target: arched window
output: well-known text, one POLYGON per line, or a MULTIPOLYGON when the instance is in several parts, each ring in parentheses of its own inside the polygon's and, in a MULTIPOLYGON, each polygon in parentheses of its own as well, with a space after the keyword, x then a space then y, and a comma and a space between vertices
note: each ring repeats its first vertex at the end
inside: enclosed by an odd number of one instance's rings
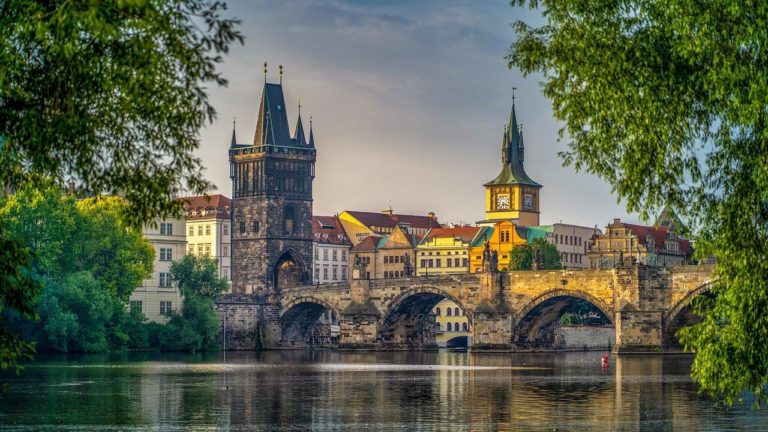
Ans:
POLYGON ((437 322, 436 325, 436 331, 439 332, 441 331, 441 326, 439 322, 437 322))
POLYGON ((461 313, 458 307, 457 306, 454 310, 454 315, 456 316, 460 316, 461 314, 461 313))
POLYGON ((436 309, 435 307, 435 314, 436 316, 440 316, 441 314, 441 310, 438 306, 436 309))
POLYGON ((295 212, 293 206, 287 205, 284 210, 284 229, 285 233, 291 234, 294 232, 295 222, 295 212))
POLYGON ((452 310, 451 308, 447 308, 446 310, 447 316, 451 316, 452 314, 452 310))
POLYGON ((450 322, 446 324, 446 330, 447 332, 451 332, 452 330, 452 326, 450 322))
POLYGON ((460 331, 460 327, 461 328, 459 323, 457 321, 454 325, 454 328, 456 332, 460 331))
POLYGON ((462 323, 462 330, 465 332, 469 331, 468 330, 468 325, 465 321, 465 323, 462 323))

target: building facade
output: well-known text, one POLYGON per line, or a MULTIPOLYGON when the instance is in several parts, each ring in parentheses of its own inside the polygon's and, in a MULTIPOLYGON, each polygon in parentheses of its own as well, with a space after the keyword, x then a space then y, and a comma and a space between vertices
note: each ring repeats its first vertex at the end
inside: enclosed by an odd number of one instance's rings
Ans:
POLYGON ((200 256, 207 255, 217 259, 219 276, 231 280, 231 200, 223 195, 217 194, 209 196, 201 196, 182 198, 185 203, 186 219, 187 253, 191 255, 200 256))
POLYGON ((406 233, 423 237, 430 229, 441 227, 435 214, 430 212, 425 216, 395 214, 391 208, 378 213, 374 212, 350 211, 343 211, 338 218, 353 245, 357 245, 370 235, 382 236, 390 234, 398 227, 405 231, 406 233))
POLYGON ((470 258, 469 254, 471 246, 477 237, 482 237, 489 227, 453 227, 449 228, 432 228, 418 245, 416 251, 416 276, 444 274, 469 273, 470 269, 470 258))
POLYGON ((164 322, 171 311, 181 311, 181 295, 177 287, 171 281, 170 264, 184 256, 186 249, 186 225, 184 219, 169 218, 156 221, 152 224, 145 225, 143 229, 144 236, 150 241, 155 250, 155 260, 153 273, 142 285, 134 290, 129 299, 129 306, 131 310, 140 310, 148 320, 155 322, 164 322))
POLYGON ((524 147, 522 131, 517 123, 514 100, 509 121, 504 133, 502 147, 502 169, 498 176, 484 185, 485 189, 486 216, 485 220, 478 222, 478 225, 491 226, 501 221, 511 221, 520 226, 539 226, 540 193, 541 185, 530 178, 524 170, 524 147))
POLYGON ((349 251, 352 245, 336 216, 313 216, 312 220, 313 240, 313 283, 333 283, 347 280, 349 276, 349 251))
POLYGON ((596 228, 566 224, 560 223, 551 225, 531 227, 527 230, 527 239, 528 243, 532 243, 536 238, 543 238, 555 246, 560 254, 561 262, 564 268, 573 269, 578 269, 589 268, 589 262, 587 253, 590 245, 594 237, 603 234, 600 230, 596 228))
POLYGON ((232 183, 232 292, 270 294, 278 292, 280 288, 312 283, 313 238, 312 231, 312 185, 315 174, 316 152, 311 124, 308 141, 305 135, 300 113, 297 120, 294 135, 290 136, 282 85, 265 82, 262 95, 254 140, 251 144, 238 144, 234 130, 229 150, 230 176, 232 183))
POLYGON ((497 270, 501 271, 508 268, 511 260, 510 255, 513 248, 527 243, 527 228, 521 227, 510 221, 501 221, 494 224, 494 226, 488 229, 474 240, 470 249, 470 273, 477 273, 482 272, 484 263, 483 253, 485 248, 485 243, 487 240, 490 251, 496 253, 497 259, 497 270))
POLYGON ((603 269, 636 263, 657 266, 672 266, 686 264, 690 262, 693 250, 689 241, 677 235, 676 231, 667 227, 652 227, 625 223, 618 219, 614 219, 612 223, 606 226, 605 233, 595 237, 588 250, 589 266, 593 269, 603 269))
POLYGON ((431 310, 436 322, 435 335, 435 342, 440 347, 467 346, 471 346, 471 335, 469 325, 469 321, 464 312, 456 303, 448 299, 443 299, 431 310))
POLYGON ((416 273, 414 268, 416 248, 422 237, 408 233, 406 229, 396 224, 391 233, 383 236, 370 235, 350 249, 351 271, 350 277, 357 279, 386 279, 410 277, 416 273))

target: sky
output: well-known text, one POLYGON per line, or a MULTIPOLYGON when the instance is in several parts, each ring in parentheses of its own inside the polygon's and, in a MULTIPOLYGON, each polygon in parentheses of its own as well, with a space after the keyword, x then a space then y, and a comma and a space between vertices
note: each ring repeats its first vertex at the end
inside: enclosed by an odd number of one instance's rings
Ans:
POLYGON ((228 16, 241 18, 245 43, 232 49, 219 69, 230 82, 227 88, 209 88, 210 100, 218 113, 216 121, 201 131, 201 147, 198 152, 207 169, 206 176, 218 187, 216 192, 231 196, 227 151, 235 117, 238 143, 252 143, 264 79, 262 63, 268 62, 268 82, 278 82, 278 64, 284 66, 283 85, 291 131, 294 127, 300 98, 305 129, 312 115, 317 155, 313 210, 315 215, 332 215, 347 210, 378 211, 390 207, 397 213, 424 215, 434 211, 442 223, 472 223, 484 219, 484 183, 494 178, 501 169, 502 134, 509 117, 513 90, 516 86, 516 114, 524 129, 526 173, 543 186, 540 200, 542 225, 559 222, 602 228, 615 218, 638 223, 637 215, 629 215, 603 180, 562 165, 557 153, 566 149, 567 141, 557 139, 562 124, 553 117, 551 106, 540 91, 541 76, 522 77, 519 71, 508 69, 505 56, 515 36, 511 23, 521 19, 534 25, 543 21, 537 11, 510 7, 507 0, 461 1, 411 1, 229 0, 228 16))

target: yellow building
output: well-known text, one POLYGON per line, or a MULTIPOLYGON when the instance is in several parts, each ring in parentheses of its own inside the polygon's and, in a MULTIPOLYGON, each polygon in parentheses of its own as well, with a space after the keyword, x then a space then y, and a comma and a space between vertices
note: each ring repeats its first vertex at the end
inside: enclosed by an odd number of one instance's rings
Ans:
POLYGON ((427 275, 465 273, 469 273, 469 251, 472 244, 475 239, 484 235, 491 228, 485 227, 454 227, 450 228, 432 228, 418 245, 416 251, 416 276, 427 275))
POLYGON ((539 226, 540 193, 541 185, 531 179, 524 170, 524 148, 522 132, 517 124, 514 101, 509 122, 503 136, 502 157, 502 170, 498 176, 484 185, 485 189, 486 214, 485 220, 478 222, 478 225, 491 226, 501 221, 512 221, 521 226, 539 226))
POLYGON ((443 299, 432 310, 436 323, 436 329, 435 340, 438 346, 442 347, 459 346, 471 346, 471 340, 469 324, 468 319, 461 309, 452 301, 448 299, 443 299))
POLYGON ((520 227, 510 221, 501 221, 494 224, 493 228, 488 229, 484 234, 473 241, 469 251, 470 257, 470 273, 480 273, 483 268, 483 254, 485 241, 488 241, 490 250, 497 252, 498 266, 498 270, 502 270, 508 268, 510 261, 510 252, 515 246, 527 243, 526 236, 526 228, 520 227))
POLYGON ((351 270, 350 278, 371 279, 386 279, 407 277, 410 270, 413 275, 413 267, 415 260, 415 248, 421 238, 415 234, 410 234, 403 228, 396 225, 390 234, 379 236, 374 234, 367 237, 350 249, 351 270), (354 264, 358 259, 365 264, 365 272, 361 274, 355 274, 354 264))

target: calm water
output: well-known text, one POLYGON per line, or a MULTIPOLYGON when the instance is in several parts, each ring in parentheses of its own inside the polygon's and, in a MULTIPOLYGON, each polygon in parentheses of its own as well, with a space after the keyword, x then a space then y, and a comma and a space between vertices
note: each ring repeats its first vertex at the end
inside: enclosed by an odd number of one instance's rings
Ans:
POLYGON ((21 377, 12 379, 10 392, 0 395, 0 430, 77 430, 81 429, 118 430, 261 430, 265 431, 388 430, 462 431, 551 430, 768 430, 768 414, 742 406, 726 410, 697 395, 695 387, 688 377, 690 358, 683 356, 655 356, 612 358, 608 370, 601 369, 598 353, 536 354, 399 353, 285 352, 195 355, 129 354, 114 356, 79 356, 43 358, 28 366, 21 377))

